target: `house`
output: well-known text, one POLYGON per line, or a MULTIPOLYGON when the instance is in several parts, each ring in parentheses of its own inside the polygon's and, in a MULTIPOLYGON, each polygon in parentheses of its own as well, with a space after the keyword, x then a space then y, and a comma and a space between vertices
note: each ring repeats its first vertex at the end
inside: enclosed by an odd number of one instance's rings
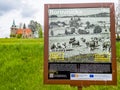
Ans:
POLYGON ((19 27, 15 25, 15 21, 13 19, 13 23, 11 27, 11 32, 10 37, 15 37, 28 38, 34 38, 34 36, 32 30, 30 28, 26 28, 25 26, 22 28, 19 27))
POLYGON ((21 35, 23 39, 24 38, 33 38, 33 35, 31 29, 27 28, 28 29, 19 29, 21 28, 17 29, 16 34, 17 35, 21 35))

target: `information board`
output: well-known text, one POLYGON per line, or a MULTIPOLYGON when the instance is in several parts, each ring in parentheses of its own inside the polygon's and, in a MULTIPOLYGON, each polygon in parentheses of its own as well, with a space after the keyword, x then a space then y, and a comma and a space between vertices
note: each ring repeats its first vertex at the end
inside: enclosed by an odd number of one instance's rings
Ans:
POLYGON ((67 84, 80 86, 83 85, 95 85, 99 84, 114 85, 116 84, 116 61, 115 40, 115 29, 114 4, 112 3, 92 3, 88 4, 82 3, 84 4, 45 4, 45 14, 44 39, 44 46, 45 44, 44 51, 44 83, 49 84, 67 84))

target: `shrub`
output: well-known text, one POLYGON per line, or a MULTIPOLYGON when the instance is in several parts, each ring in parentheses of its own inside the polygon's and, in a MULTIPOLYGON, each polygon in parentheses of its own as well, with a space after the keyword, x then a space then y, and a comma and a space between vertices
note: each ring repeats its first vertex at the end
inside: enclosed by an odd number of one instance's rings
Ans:
POLYGON ((17 37, 17 38, 21 38, 22 36, 22 34, 18 34, 17 37))

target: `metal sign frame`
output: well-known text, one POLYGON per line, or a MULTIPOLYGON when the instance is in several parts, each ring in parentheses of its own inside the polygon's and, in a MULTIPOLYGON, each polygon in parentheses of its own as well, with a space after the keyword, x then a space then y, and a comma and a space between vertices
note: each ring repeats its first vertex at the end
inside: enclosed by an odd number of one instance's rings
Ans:
MULTIPOLYGON (((116 62, 116 55, 115 38, 115 17, 114 4, 112 3, 84 3, 80 4, 45 4, 44 19, 44 83, 47 84, 68 84, 74 86, 81 86, 79 87, 83 86, 96 85, 116 85, 117 83, 117 79, 116 62), (62 9, 62 10, 65 9, 70 9, 72 10, 69 12, 75 11, 71 9, 78 9, 78 8, 81 9, 89 8, 93 9, 93 8, 97 9, 102 8, 109 8, 110 12, 109 14, 110 22, 110 26, 109 24, 110 30, 110 38, 111 46, 110 55, 111 53, 110 57, 111 65, 110 64, 111 74, 112 75, 111 78, 113 80, 104 80, 100 79, 98 80, 92 79, 94 80, 90 79, 89 80, 85 79, 87 80, 82 79, 74 80, 77 78, 71 79, 61 79, 57 78, 51 79, 49 77, 49 69, 50 65, 49 67, 50 49, 50 34, 53 35, 53 32, 49 32, 50 28, 52 28, 52 26, 50 26, 50 17, 58 17, 59 15, 60 14, 56 14, 56 16, 50 16, 51 14, 49 13, 54 12, 51 10, 57 10, 55 11, 62 9)), ((90 78, 93 77, 95 77, 93 76, 97 74, 92 74, 92 72, 91 72, 87 74, 90 74, 90 78)), ((66 16, 66 13, 63 13, 66 12, 69 14, 70 13, 66 11, 68 10, 64 10, 61 15, 65 14, 66 16)), ((66 24, 63 23, 58 22, 57 25, 59 24, 60 25, 62 24, 62 26, 66 24)), ((54 65, 56 63, 59 63, 54 60, 53 61, 54 65)), ((83 67, 84 67, 84 66, 86 62, 82 63, 83 67)), ((92 17, 89 15, 87 16, 83 16, 86 17, 92 17)), ((55 71, 50 71, 53 73, 55 73, 55 71)), ((94 31, 94 34, 98 33, 94 31)), ((84 33, 88 33, 86 32, 82 32, 82 34, 84 33)), ((81 40, 84 40, 84 38, 81 38, 81 40)), ((83 74, 84 76, 84 71, 83 73, 81 72, 82 73, 81 76, 83 74)), ((51 74, 51 77, 53 77, 53 74, 51 74)), ((57 23, 55 23, 51 24, 54 25, 57 23)), ((86 11, 86 13, 88 12, 90 11, 86 11)), ((98 18, 99 16, 98 14, 98 16, 96 15, 98 18)), ((75 75, 73 72, 73 76, 75 75)), ((59 37, 58 35, 56 38, 59 37)), ((91 63, 92 62, 88 63, 91 64, 91 63)), ((66 32, 68 35, 67 31, 66 32)), ((51 58, 54 59, 56 58, 51 58)), ((81 17, 83 17, 82 15, 81 17)), ((81 34, 80 32, 79 34, 81 34)), ((104 72, 102 73, 104 74, 104 72)), ((102 76, 104 77, 104 75, 102 76)), ((68 16, 69 18, 69 15, 68 16)), ((72 21, 72 18, 71 19, 72 21)), ((74 30, 73 31, 74 33, 74 30)), ((92 48, 91 49, 92 51, 92 48)), ((64 57, 64 54, 63 55, 64 57)), ((79 76, 79 73, 78 74, 79 76)))

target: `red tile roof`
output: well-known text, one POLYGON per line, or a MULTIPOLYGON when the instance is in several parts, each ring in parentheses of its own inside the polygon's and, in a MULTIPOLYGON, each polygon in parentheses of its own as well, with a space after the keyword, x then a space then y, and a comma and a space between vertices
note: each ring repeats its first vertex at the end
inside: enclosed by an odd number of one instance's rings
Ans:
POLYGON ((17 34, 21 34, 25 33, 26 34, 30 34, 32 32, 31 29, 27 28, 28 29, 18 29, 16 33, 17 34))
POLYGON ((23 29, 18 29, 16 33, 17 34, 23 34, 23 29))
POLYGON ((31 29, 27 28, 29 29, 23 29, 26 31, 24 32, 28 34, 32 32, 31 29))

